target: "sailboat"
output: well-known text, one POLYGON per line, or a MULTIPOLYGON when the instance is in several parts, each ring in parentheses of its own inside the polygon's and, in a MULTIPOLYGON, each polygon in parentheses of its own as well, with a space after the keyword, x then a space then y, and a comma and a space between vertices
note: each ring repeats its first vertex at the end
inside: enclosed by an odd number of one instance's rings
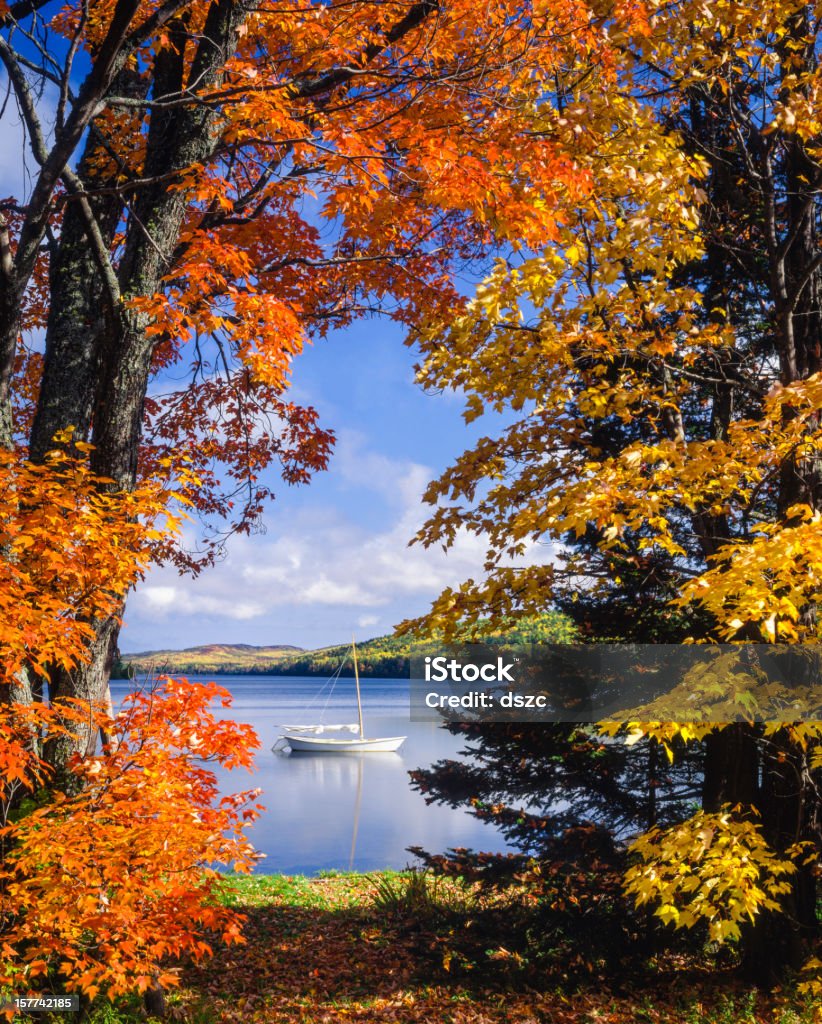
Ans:
POLYGON ((358 726, 335 725, 303 726, 283 726, 283 731, 277 743, 286 743, 292 752, 338 753, 395 752, 400 748, 407 737, 403 736, 369 738, 365 736, 356 646, 352 637, 352 648, 358 715, 358 726), (326 734, 347 730, 353 732, 356 728, 356 735, 337 738, 326 734))

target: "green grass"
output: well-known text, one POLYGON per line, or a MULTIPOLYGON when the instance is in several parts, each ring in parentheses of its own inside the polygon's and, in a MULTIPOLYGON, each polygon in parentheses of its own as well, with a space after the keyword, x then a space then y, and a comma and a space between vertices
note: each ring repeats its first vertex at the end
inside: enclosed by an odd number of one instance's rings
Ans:
POLYGON ((386 870, 376 875, 368 873, 325 871, 313 877, 301 875, 225 874, 223 878, 223 894, 220 901, 229 906, 260 907, 275 904, 283 904, 293 907, 326 910, 338 908, 343 905, 371 903, 378 881, 389 881, 404 877, 408 873, 386 870))

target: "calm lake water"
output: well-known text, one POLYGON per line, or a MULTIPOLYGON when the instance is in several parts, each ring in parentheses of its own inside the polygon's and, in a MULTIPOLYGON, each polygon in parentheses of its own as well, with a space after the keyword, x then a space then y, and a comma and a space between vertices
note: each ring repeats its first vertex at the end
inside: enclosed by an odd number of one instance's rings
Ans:
MULTIPOLYGON (((368 679, 361 681, 366 735, 372 736, 408 736, 399 754, 298 754, 286 756, 271 751, 283 724, 356 723, 356 700, 353 680, 339 679, 330 695, 321 678, 254 676, 188 676, 192 680, 213 680, 233 693, 234 703, 228 714, 237 721, 253 724, 261 741, 254 774, 239 770, 220 773, 221 790, 226 793, 259 786, 266 809, 249 833, 257 849, 266 855, 257 868, 257 873, 313 874, 326 869, 370 871, 385 868, 403 868, 414 860, 405 848, 416 844, 434 853, 461 846, 495 852, 507 849, 496 829, 482 824, 462 810, 425 804, 423 797, 409 786, 408 771, 457 754, 463 741, 434 724, 409 722, 407 680, 368 679)), ((112 697, 117 704, 132 686, 127 681, 112 682, 112 697)))

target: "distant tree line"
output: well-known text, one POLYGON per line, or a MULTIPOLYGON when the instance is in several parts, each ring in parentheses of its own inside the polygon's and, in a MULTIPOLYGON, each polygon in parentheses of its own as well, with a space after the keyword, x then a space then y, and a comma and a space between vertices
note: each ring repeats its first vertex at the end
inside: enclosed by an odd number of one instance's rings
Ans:
MULTIPOLYGON (((192 657, 189 651, 169 652, 165 659, 154 661, 152 671, 156 673, 193 674, 300 676, 314 676, 327 677, 338 672, 341 677, 350 678, 354 675, 351 645, 338 645, 309 651, 297 651, 258 665, 226 660, 209 662, 206 656, 192 657)), ((434 654, 442 649, 442 642, 437 639, 415 641, 405 637, 383 636, 367 640, 357 647, 358 668, 361 676, 368 678, 409 678, 412 658, 434 654)), ((559 611, 550 611, 540 615, 501 626, 482 638, 483 643, 531 644, 572 642, 576 636, 576 629, 570 617, 559 611)), ((146 671, 145 660, 136 662, 118 653, 111 678, 126 679, 146 671)), ((466 635, 462 640, 469 643, 470 638, 466 635)))

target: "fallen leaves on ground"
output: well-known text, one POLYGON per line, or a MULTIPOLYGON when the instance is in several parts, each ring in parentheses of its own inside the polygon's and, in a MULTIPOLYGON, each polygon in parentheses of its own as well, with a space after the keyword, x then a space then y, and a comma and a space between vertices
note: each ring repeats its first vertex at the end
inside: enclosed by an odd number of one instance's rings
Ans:
POLYGON ((712 972, 687 962, 667 964, 638 978, 601 981, 572 992, 553 987, 540 991, 531 985, 505 987, 491 977, 455 978, 452 982, 420 953, 419 933, 378 913, 370 902, 375 882, 366 876, 340 876, 314 879, 261 876, 246 880, 234 899, 248 915, 245 946, 217 949, 213 961, 184 969, 183 987, 175 998, 174 1014, 181 1021, 214 1024, 346 1024, 641 1024, 725 1024, 804 1024, 822 1020, 822 1003, 799 1002, 779 993, 766 996, 750 992, 731 972, 712 972))

